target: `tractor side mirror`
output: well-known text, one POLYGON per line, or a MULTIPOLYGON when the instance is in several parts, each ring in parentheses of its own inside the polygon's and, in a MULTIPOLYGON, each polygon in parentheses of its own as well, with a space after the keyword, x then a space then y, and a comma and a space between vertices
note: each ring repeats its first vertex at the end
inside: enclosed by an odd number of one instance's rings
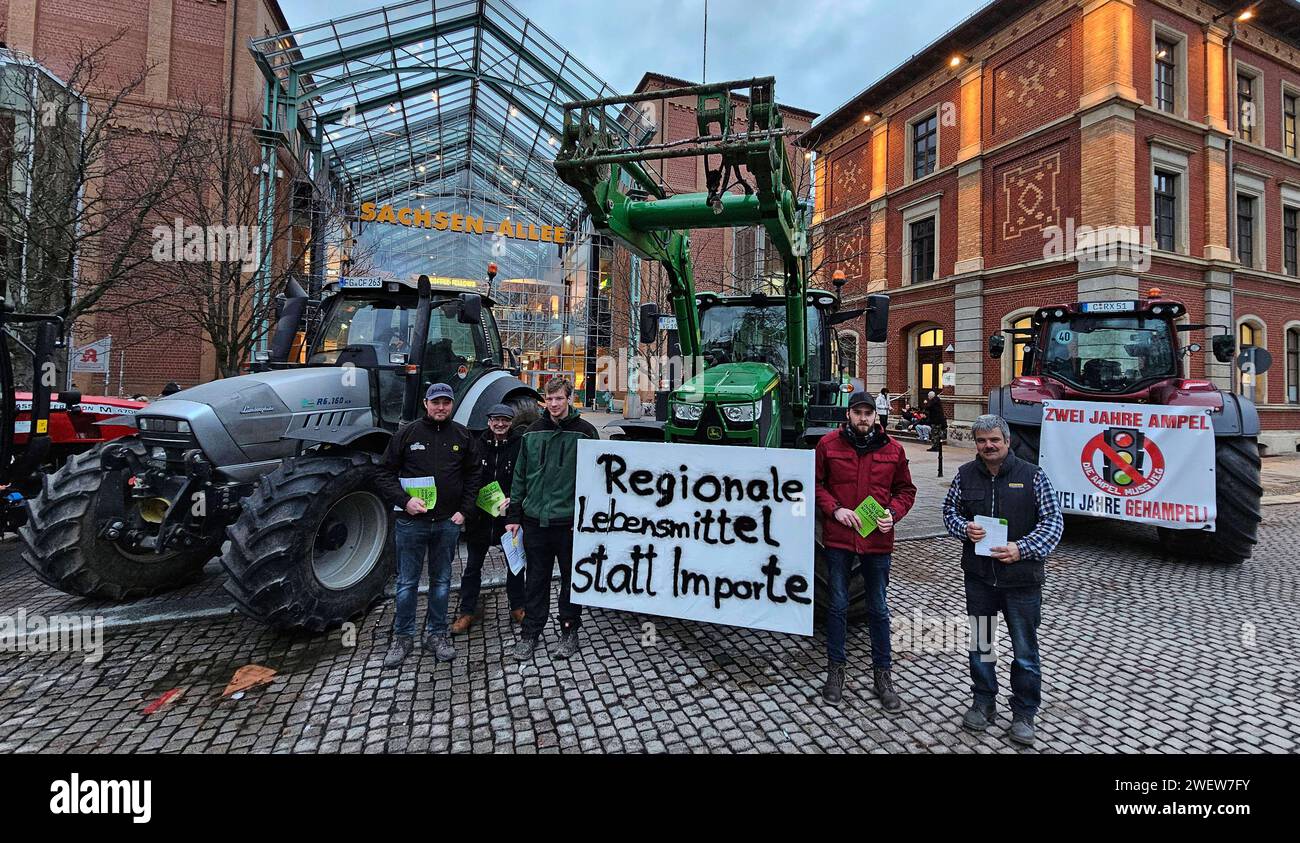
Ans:
POLYGON ((1219 335, 1212 338, 1212 349, 1214 357, 1221 363, 1229 363, 1233 360, 1236 350, 1236 344, 1235 337, 1230 334, 1225 335, 1219 335))
POLYGON ((1005 350, 1006 342, 1005 337, 999 334, 991 335, 988 341, 988 352, 990 357, 994 359, 1000 359, 1005 350))
POLYGON ((642 304, 640 311, 639 334, 642 344, 648 344, 654 342, 658 335, 658 306, 654 303, 642 304))
POLYGON ((459 296, 461 305, 458 319, 459 323, 475 325, 480 324, 482 315, 482 297, 477 293, 463 293, 459 296))
POLYGON ((866 334, 867 342, 883 343, 888 341, 888 326, 890 299, 887 294, 874 294, 867 297, 866 334))

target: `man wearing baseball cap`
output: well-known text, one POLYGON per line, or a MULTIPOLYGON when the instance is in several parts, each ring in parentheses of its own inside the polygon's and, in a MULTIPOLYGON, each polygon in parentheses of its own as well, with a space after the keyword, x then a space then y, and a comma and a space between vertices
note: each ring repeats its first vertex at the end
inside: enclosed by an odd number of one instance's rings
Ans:
POLYGON ((479 470, 471 433, 451 418, 454 399, 453 388, 442 382, 429 386, 424 401, 427 416, 403 426, 390 441, 381 464, 377 491, 400 512, 396 521, 397 580, 396 609, 392 640, 384 661, 384 668, 398 667, 413 648, 418 586, 426 555, 429 560, 428 611, 424 626, 424 647, 434 655, 435 661, 451 661, 457 655, 448 636, 447 615, 451 570, 465 516, 474 507, 479 489, 479 470))
POLYGON ((821 521, 830 593, 827 627, 828 670, 822 697, 832 705, 841 702, 845 675, 849 577, 855 567, 859 569, 864 581, 872 659, 874 690, 886 713, 901 712, 902 701, 892 685, 890 619, 886 595, 896 523, 908 513, 915 500, 916 492, 903 448, 888 436, 881 424, 873 395, 859 391, 850 397, 846 424, 821 438, 815 450, 816 507, 821 521))
MULTIPOLYGON (((499 514, 490 515, 477 504, 467 516, 465 531, 468 557, 461 583, 459 614, 450 629, 453 636, 465 633, 485 614, 480 600, 482 566, 488 551, 506 533, 504 511, 509 505, 515 464, 523 435, 512 427, 516 413, 513 408, 505 404, 497 404, 489 409, 487 417, 488 428, 476 437, 476 451, 482 487, 497 482, 505 499, 499 506, 499 514)), ((506 589, 512 622, 520 624, 524 618, 525 572, 513 573, 507 565, 506 589)))

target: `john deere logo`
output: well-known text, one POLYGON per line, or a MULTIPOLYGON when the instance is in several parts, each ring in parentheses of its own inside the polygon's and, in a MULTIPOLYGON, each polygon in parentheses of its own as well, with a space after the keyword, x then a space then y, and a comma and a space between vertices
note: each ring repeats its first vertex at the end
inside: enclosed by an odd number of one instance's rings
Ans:
POLYGON ((707 437, 711 440, 718 440, 722 439, 722 431, 720 427, 714 426, 707 429, 707 437))

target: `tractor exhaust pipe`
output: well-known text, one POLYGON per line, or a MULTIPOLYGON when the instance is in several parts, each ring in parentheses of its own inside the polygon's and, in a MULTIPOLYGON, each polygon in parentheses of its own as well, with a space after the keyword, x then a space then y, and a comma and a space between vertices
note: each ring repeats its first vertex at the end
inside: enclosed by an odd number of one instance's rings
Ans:
POLYGON ((422 382, 424 351, 427 341, 431 312, 431 285, 427 275, 420 275, 417 284, 418 295, 411 354, 416 355, 413 362, 409 356, 401 421, 404 423, 416 420, 419 416, 422 382))

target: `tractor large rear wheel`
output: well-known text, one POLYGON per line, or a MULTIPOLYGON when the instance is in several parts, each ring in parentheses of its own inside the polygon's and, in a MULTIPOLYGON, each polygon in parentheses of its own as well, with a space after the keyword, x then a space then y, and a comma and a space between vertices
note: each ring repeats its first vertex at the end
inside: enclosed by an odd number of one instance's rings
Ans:
POLYGON ((525 430, 540 418, 539 403, 531 394, 522 393, 509 398, 504 402, 514 410, 515 415, 511 425, 512 429, 525 430))
POLYGON ((1257 542, 1258 525, 1262 519, 1261 504, 1263 489, 1260 479, 1261 463, 1256 437, 1217 437, 1216 442, 1216 532, 1186 531, 1161 528, 1159 532, 1162 544, 1167 553, 1192 560, 1239 564, 1249 559, 1257 542))
POLYGON ((226 530, 230 543, 221 561, 228 575, 226 588, 244 614, 278 628, 321 632, 366 611, 381 597, 393 567, 391 510, 373 490, 379 460, 368 453, 354 452, 338 455, 310 454, 285 460, 280 467, 260 479, 253 493, 245 499, 241 517, 226 530))
MULTIPOLYGON (((127 601, 163 593, 194 581, 205 564, 216 554, 216 547, 186 548, 157 554, 147 550, 131 551, 99 535, 96 513, 103 482, 108 475, 102 465, 102 445, 84 453, 72 455, 56 472, 43 476, 41 491, 30 503, 30 519, 19 531, 25 547, 21 556, 42 582, 71 595, 116 601, 127 601)), ((122 439, 112 444, 124 444, 143 455, 144 446, 136 440, 122 439)))

